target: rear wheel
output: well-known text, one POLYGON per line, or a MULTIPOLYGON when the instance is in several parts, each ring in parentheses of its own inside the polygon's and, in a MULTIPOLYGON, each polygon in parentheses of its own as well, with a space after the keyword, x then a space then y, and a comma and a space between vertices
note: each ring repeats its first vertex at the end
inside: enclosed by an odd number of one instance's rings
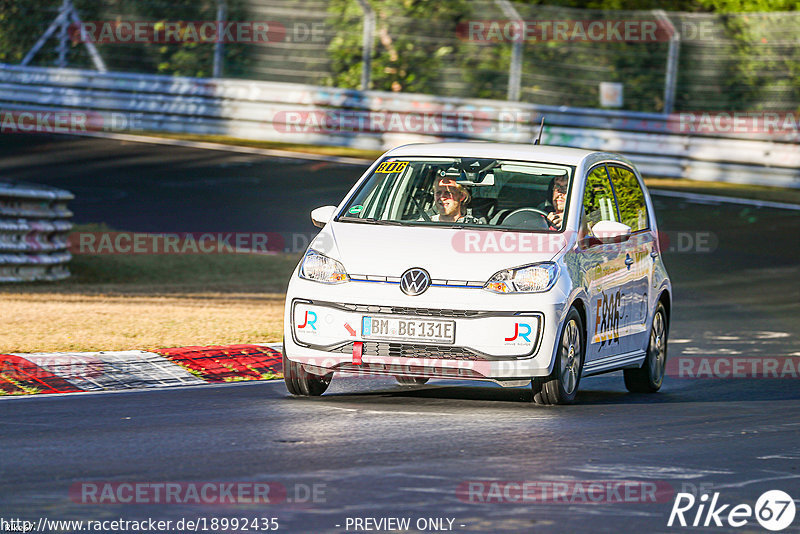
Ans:
POLYGON ((647 353, 644 363, 640 368, 624 370, 624 379, 626 387, 630 392, 645 393, 652 393, 659 390, 663 382, 665 371, 667 351, 668 325, 664 306, 659 301, 653 321, 647 353))
POLYGON ((318 396, 323 394, 327 389, 331 381, 333 373, 329 373, 323 376, 312 374, 304 370, 300 364, 287 359, 284 344, 283 351, 283 370, 286 387, 290 394, 298 396, 318 396))
POLYGON ((399 376, 394 377, 400 385, 407 386, 414 386, 423 385, 428 382, 429 378, 425 377, 417 377, 399 376))
POLYGON ((551 374, 546 377, 534 377, 532 381, 533 399, 536 404, 547 405, 568 404, 574 401, 577 391, 583 366, 585 338, 582 321, 580 315, 575 308, 571 308, 567 316, 560 338, 555 362, 551 374))

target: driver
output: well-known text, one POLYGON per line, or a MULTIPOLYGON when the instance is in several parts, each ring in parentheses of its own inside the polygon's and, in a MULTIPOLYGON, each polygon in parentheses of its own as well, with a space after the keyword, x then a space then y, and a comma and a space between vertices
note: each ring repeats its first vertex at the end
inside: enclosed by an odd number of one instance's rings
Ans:
POLYGON ((467 207, 471 199, 470 195, 466 188, 459 184, 453 179, 446 177, 435 176, 434 189, 434 203, 437 214, 431 217, 431 221, 440 222, 456 222, 461 223, 484 224, 486 223, 485 219, 476 217, 472 215, 472 209, 467 207))
POLYGON ((563 220, 568 188, 568 176, 556 176, 551 183, 548 190, 548 200, 539 205, 539 209, 547 214, 547 219, 551 226, 552 231, 560 229, 563 220))

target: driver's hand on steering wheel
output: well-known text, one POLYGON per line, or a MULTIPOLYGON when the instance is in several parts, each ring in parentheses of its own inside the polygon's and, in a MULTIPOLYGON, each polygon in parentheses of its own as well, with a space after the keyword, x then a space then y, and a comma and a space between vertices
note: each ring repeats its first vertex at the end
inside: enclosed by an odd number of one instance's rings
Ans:
POLYGON ((551 212, 547 215, 547 219, 553 227, 559 228, 561 224, 562 220, 562 213, 555 212, 551 212))

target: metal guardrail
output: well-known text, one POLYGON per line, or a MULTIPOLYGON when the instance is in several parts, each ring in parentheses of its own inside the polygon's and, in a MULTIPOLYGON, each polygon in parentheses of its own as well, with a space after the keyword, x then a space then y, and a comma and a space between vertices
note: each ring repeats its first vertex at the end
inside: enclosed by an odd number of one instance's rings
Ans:
POLYGON ((746 183, 800 188, 800 148, 796 135, 787 134, 782 138, 771 138, 762 133, 743 136, 721 134, 713 136, 676 132, 676 118, 661 114, 547 106, 492 100, 449 98, 417 94, 351 90, 295 84, 221 79, 205 79, 17 66, 0 64, 0 110, 69 110, 87 113, 94 129, 114 130, 114 114, 139 131, 221 135, 246 139, 343 146, 380 150, 406 143, 451 140, 530 142, 537 130, 540 117, 546 115, 547 125, 543 138, 545 144, 611 151, 625 154, 651 176, 746 183), (470 128, 439 132, 314 130, 298 131, 285 121, 286 112, 313 113, 359 113, 382 112, 404 117, 413 114, 464 114, 473 118, 470 128))
POLYGON ((68 250, 67 236, 73 225, 67 220, 73 215, 67 208, 67 202, 75 197, 66 191, 40 185, 0 182, 0 282, 54 281, 64 279, 70 276, 67 264, 72 257, 68 250))

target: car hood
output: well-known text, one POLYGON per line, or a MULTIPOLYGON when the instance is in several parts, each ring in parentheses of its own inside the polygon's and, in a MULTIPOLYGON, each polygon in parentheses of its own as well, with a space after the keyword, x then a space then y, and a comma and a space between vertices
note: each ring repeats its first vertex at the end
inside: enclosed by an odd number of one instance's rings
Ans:
POLYGON ((399 276, 410 267, 421 267, 428 271, 433 279, 461 280, 483 282, 499 270, 553 259, 567 244, 564 234, 478 230, 459 228, 392 226, 373 224, 338 222, 329 222, 312 243, 310 247, 342 262, 349 275, 399 276))

